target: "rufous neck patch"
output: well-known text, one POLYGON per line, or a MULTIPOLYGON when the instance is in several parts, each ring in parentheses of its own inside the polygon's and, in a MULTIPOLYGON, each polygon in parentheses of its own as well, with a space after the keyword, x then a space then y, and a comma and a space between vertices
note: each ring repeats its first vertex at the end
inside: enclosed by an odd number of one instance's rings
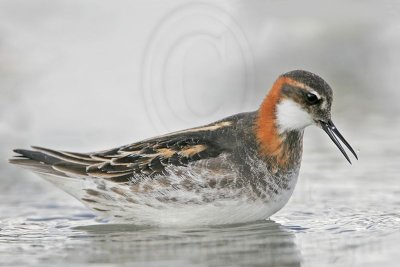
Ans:
POLYGON ((265 156, 271 157, 272 156, 279 156, 281 153, 282 138, 279 135, 276 123, 276 110, 277 104, 280 100, 281 96, 281 90, 284 84, 292 84, 293 80, 289 78, 285 77, 281 77, 277 80, 276 80, 268 94, 263 101, 258 111, 258 116, 256 120, 255 131, 257 140, 260 146, 260 152, 265 156))

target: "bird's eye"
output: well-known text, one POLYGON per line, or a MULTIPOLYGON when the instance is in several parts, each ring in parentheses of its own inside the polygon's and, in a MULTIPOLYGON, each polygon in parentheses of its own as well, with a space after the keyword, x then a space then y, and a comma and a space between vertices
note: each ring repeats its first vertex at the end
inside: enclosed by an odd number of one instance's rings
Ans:
POLYGON ((320 99, 317 97, 318 96, 312 93, 307 93, 306 97, 307 101, 310 105, 313 105, 318 103, 320 99))

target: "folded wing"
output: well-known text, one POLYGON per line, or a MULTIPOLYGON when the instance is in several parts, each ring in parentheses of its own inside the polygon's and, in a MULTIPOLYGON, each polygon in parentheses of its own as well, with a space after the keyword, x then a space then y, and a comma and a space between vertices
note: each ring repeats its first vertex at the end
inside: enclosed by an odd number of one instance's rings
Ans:
POLYGON ((60 151, 39 147, 32 147, 34 150, 28 150, 18 149, 14 150, 18 155, 11 159, 10 162, 30 169, 34 172, 68 177, 80 177, 88 176, 108 180, 119 183, 124 183, 132 181, 142 176, 153 176, 159 174, 165 174, 170 166, 186 166, 193 162, 218 157, 224 150, 213 139, 209 131, 205 133, 193 131, 195 132, 178 134, 151 139, 121 147, 99 152, 89 153, 80 153, 60 151))

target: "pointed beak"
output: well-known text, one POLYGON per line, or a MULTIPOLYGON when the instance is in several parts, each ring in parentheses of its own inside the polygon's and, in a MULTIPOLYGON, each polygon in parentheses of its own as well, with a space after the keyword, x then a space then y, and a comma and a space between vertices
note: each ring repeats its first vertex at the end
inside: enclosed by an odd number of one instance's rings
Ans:
POLYGON ((326 121, 328 122, 320 121, 322 129, 327 133, 330 138, 335 144, 339 149, 350 164, 351 164, 351 162, 348 156, 342 146, 339 140, 349 149, 358 161, 358 157, 353 149, 350 145, 344 138, 338 130, 331 120, 326 121))

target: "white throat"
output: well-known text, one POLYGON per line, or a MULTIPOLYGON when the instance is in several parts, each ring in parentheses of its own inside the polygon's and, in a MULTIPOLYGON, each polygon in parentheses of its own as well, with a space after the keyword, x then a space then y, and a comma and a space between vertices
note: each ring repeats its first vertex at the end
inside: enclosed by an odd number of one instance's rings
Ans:
POLYGON ((289 99, 285 99, 278 103, 276 112, 277 124, 279 132, 282 133, 286 131, 301 130, 313 123, 313 120, 309 113, 308 113, 297 103, 289 99))

